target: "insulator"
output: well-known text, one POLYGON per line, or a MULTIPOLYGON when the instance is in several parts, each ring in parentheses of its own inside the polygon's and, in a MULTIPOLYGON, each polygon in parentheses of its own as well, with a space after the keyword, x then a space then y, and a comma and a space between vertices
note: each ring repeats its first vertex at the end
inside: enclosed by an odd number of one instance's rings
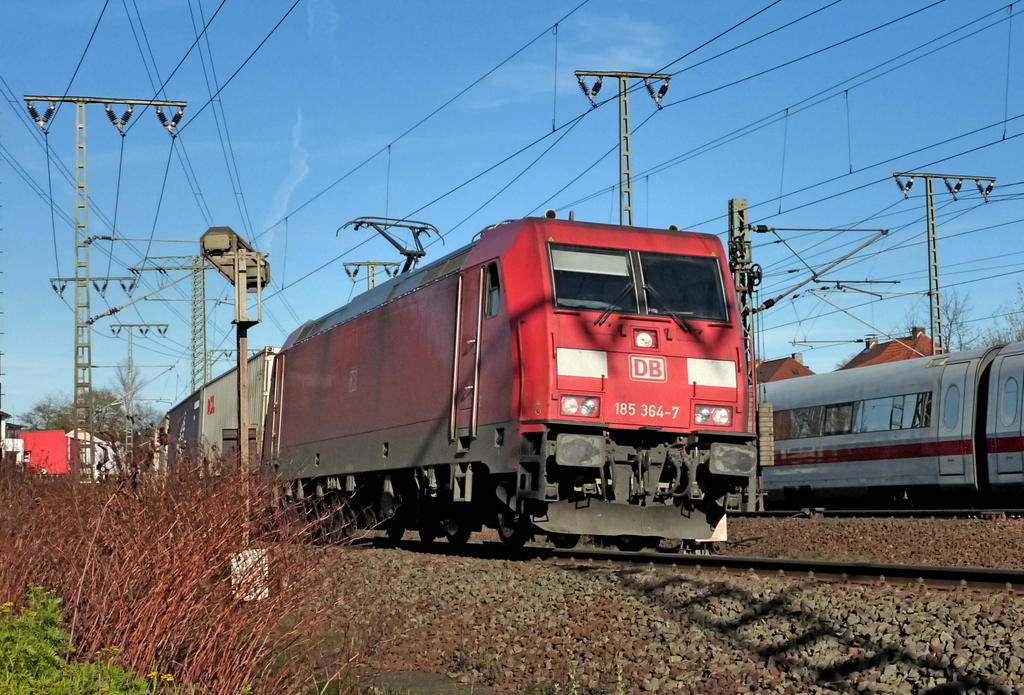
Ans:
POLYGON ((900 178, 896 175, 894 178, 897 185, 901 192, 905 191, 904 190, 904 185, 900 178))
MULTIPOLYGON (((578 82, 580 89, 589 100, 592 96, 582 77, 578 76, 578 82)), ((30 111, 33 110, 31 104, 29 106, 30 111)))
POLYGON ((173 127, 177 126, 183 116, 183 112, 184 112, 183 108, 179 108, 172 120, 171 125, 173 127))
POLYGON ((105 112, 110 122, 116 127, 120 128, 118 121, 113 111, 109 105, 105 105, 105 112))
POLYGON ((649 78, 644 78, 644 84, 651 98, 657 101, 658 97, 656 96, 652 86, 649 78))
POLYGON ((664 97, 667 93, 669 84, 669 79, 664 79, 663 83, 658 92, 658 98, 659 100, 664 97))
POLYGON ((44 128, 46 124, 54 114, 57 106, 51 102, 49 106, 41 117, 33 105, 30 101, 27 105, 28 111, 33 120, 42 128, 44 128))
POLYGON ((914 181, 914 177, 910 177, 912 178, 909 178, 904 188, 903 189, 904 193, 907 193, 912 188, 914 181))
POLYGON ((603 82, 603 77, 599 76, 591 92, 591 96, 596 96, 600 90, 603 82))
POLYGON ((160 107, 156 107, 155 111, 158 119, 163 126, 167 129, 168 123, 167 118, 160 107))
POLYGON ((994 187, 994 181, 990 182, 983 192, 983 196, 987 198, 988 195, 993 191, 994 187))
POLYGON ((126 109, 124 113, 121 118, 121 125, 123 126, 127 124, 131 117, 133 113, 133 106, 129 105, 126 109))

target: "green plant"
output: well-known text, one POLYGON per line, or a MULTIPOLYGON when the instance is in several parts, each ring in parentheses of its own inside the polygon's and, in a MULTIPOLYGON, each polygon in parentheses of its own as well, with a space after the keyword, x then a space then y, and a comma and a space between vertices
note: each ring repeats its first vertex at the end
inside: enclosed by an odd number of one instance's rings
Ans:
POLYGON ((75 651, 67 633, 61 627, 60 599, 38 587, 29 590, 28 604, 15 614, 11 602, 0 605, 0 692, 12 695, 34 695, 39 692, 54 695, 83 695, 97 693, 105 695, 148 695, 150 691, 145 682, 116 665, 116 649, 105 650, 99 663, 76 663, 66 661, 66 657, 75 651))

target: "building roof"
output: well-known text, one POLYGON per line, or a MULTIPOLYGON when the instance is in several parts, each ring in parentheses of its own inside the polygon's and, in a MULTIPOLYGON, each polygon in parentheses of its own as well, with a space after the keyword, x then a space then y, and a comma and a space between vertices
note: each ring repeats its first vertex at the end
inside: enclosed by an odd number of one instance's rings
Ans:
POLYGON ((790 356, 784 358, 760 362, 757 366, 756 371, 758 384, 816 374, 803 364, 800 358, 796 356, 790 356))
POLYGON ((839 369, 843 370, 871 365, 895 362, 931 355, 933 351, 932 339, 925 335, 923 327, 914 327, 910 336, 899 338, 886 342, 880 342, 870 338, 865 341, 865 348, 839 369))

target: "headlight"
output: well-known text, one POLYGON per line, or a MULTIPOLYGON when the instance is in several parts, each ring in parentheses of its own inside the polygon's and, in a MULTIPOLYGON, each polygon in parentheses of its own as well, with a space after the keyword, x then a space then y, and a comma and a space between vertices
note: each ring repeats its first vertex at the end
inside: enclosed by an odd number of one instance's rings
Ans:
POLYGON ((596 418, 600 416, 600 398, 581 396, 571 396, 567 395, 561 397, 560 406, 561 415, 570 416, 596 418))
POLYGON ((710 424, 724 427, 732 425, 733 408, 724 406, 696 405, 694 413, 694 420, 695 424, 710 424))
POLYGON ((634 345, 639 348, 653 348, 657 347, 657 339, 656 334, 650 331, 642 330, 636 330, 634 333, 634 345))

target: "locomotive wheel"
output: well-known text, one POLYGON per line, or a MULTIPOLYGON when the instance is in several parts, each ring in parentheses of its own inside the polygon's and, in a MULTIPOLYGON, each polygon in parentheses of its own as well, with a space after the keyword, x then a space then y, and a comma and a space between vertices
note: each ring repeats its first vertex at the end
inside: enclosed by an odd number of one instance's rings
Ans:
POLYGON ((436 539, 438 535, 436 527, 433 525, 422 525, 418 530, 418 535, 421 541, 425 543, 431 543, 436 539))
POLYGON ((445 537, 450 544, 457 545, 463 545, 467 543, 472 533, 472 527, 468 524, 454 520, 449 520, 444 523, 443 529, 445 537))
POLYGON ((403 524, 390 524, 386 530, 386 536, 388 539, 396 542, 402 540, 407 529, 403 524))
POLYGON ((647 540, 643 537, 639 536, 620 536, 615 539, 615 544, 618 549, 623 552, 638 552, 644 549, 647 544, 647 540))
POLYGON ((509 510, 499 513, 499 517, 497 527, 498 536, 502 544, 508 547, 518 548, 523 546, 532 537, 532 533, 528 526, 522 522, 519 517, 509 510))
POLYGON ((579 543, 581 536, 578 534, 549 534, 548 538, 555 548, 562 549, 572 549, 579 543))

